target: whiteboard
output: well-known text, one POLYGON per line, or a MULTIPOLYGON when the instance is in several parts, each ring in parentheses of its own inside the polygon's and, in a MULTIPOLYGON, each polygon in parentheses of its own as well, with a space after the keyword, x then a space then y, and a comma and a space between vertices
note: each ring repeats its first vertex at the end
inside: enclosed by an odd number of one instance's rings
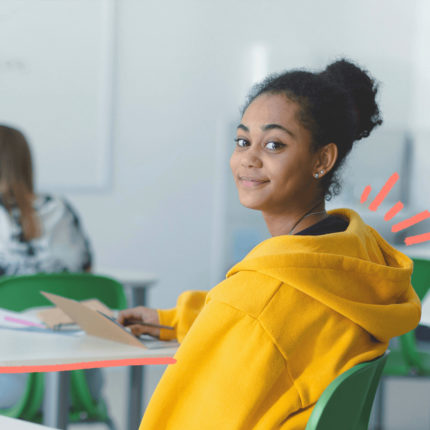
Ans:
POLYGON ((17 127, 25 134, 31 145, 35 165, 37 189, 52 191, 89 190, 104 189, 110 185, 110 174, 113 102, 115 13, 115 0, 2 0, 0 4, 0 123, 17 127))

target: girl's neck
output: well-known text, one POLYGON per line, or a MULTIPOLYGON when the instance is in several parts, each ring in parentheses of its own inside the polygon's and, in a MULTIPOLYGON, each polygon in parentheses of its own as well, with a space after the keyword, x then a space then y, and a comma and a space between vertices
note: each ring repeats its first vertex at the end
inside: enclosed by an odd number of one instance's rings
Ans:
POLYGON ((263 212, 263 216, 269 231, 272 236, 288 235, 289 234, 293 235, 311 226, 324 219, 328 216, 325 210, 324 200, 315 205, 309 205, 309 207, 305 209, 301 208, 296 210, 282 213, 271 213, 263 212))

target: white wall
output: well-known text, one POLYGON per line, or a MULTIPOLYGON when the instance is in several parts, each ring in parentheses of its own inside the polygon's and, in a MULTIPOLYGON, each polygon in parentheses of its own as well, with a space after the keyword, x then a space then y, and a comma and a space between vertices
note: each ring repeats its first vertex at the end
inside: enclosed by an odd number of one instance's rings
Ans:
MULTIPOLYGON (((208 289, 223 275, 223 235, 226 230, 225 209, 225 163, 234 144, 229 130, 236 119, 245 94, 255 75, 293 67, 321 68, 339 55, 346 55, 369 69, 381 82, 381 105, 386 127, 406 128, 411 126, 411 117, 419 93, 414 88, 416 45, 416 23, 420 5, 419 1, 386 0, 376 1, 336 0, 303 2, 278 0, 268 2, 244 0, 211 2, 194 0, 168 1, 117 0, 117 52, 114 119, 112 187, 100 192, 67 193, 79 210, 93 241, 97 265, 146 270, 158 274, 160 280, 150 296, 152 306, 169 307, 174 305, 177 295, 185 289, 208 289), (257 65, 255 52, 261 52, 262 63, 257 65)), ((416 183, 429 166, 421 159, 415 178, 416 183)))
POLYGON ((117 112, 115 127, 113 190, 103 195, 78 195, 70 196, 81 211, 93 238, 98 262, 102 265, 144 269, 159 274, 160 281, 150 297, 154 306, 173 306, 178 293, 189 288, 209 289, 225 268, 220 263, 215 274, 211 265, 219 261, 223 247, 212 246, 225 227, 218 207, 225 197, 219 191, 221 162, 232 149, 225 132, 237 118, 238 109, 258 67, 253 62, 253 46, 260 45, 266 48, 266 70, 270 72, 292 67, 322 67, 338 55, 346 55, 367 67, 381 82, 381 107, 387 127, 409 127, 412 100, 413 50, 415 39, 416 6, 414 2, 392 1, 336 1, 299 3, 290 1, 221 1, 143 2, 139 0, 119 1, 117 112))
MULTIPOLYGON (((423 0, 419 0, 417 4, 414 46, 412 53, 414 68, 412 93, 413 101, 411 112, 411 128, 415 137, 414 162, 414 168, 412 178, 413 188, 411 192, 413 200, 421 210, 430 209, 430 194, 426 188, 430 182, 430 73, 430 52, 429 48, 430 32, 430 2, 423 0)), ((429 227, 426 231, 430 231, 429 227)))

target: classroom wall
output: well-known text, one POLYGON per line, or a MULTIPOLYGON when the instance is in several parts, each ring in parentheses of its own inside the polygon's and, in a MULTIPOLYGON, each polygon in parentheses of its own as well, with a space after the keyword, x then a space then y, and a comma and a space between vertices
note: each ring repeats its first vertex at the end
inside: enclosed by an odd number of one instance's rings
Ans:
POLYGON ((299 66, 319 68, 339 55, 346 55, 363 64, 381 81, 381 104, 386 126, 405 128, 410 126, 413 101, 415 33, 418 3, 397 1, 355 1, 333 0, 326 2, 256 1, 214 2, 187 1, 166 3, 125 0, 118 3, 118 30, 117 95, 114 142, 113 189, 100 195, 75 194, 70 196, 83 214, 95 246, 98 264, 147 270, 159 274, 160 280, 150 297, 153 306, 172 307, 179 292, 190 288, 207 289, 222 275, 224 261, 221 254, 224 250, 221 238, 226 230, 225 201, 222 190, 229 181, 223 177, 228 172, 222 164, 233 147, 229 134, 249 85, 264 73, 299 66))
MULTIPOLYGON (((222 277, 226 268, 225 237, 228 230, 226 187, 231 186, 226 163, 234 145, 232 131, 247 90, 252 83, 267 73, 293 67, 321 68, 339 55, 346 55, 368 68, 381 82, 381 107, 387 128, 418 129, 425 136, 429 98, 427 75, 422 73, 428 66, 428 55, 420 38, 425 37, 429 13, 424 0, 409 1, 336 0, 303 2, 280 0, 266 2, 245 0, 208 2, 192 0, 162 2, 134 0, 112 1, 115 8, 113 95, 112 140, 108 186, 98 189, 67 190, 66 194, 80 212, 93 244, 97 266, 147 270, 160 276, 150 296, 151 306, 172 307, 179 293, 187 289, 208 289, 222 277)), ((421 138, 414 166, 414 189, 429 181, 428 165, 429 147, 425 138, 421 138)), ((430 206, 430 197, 414 192, 412 204, 430 206)))

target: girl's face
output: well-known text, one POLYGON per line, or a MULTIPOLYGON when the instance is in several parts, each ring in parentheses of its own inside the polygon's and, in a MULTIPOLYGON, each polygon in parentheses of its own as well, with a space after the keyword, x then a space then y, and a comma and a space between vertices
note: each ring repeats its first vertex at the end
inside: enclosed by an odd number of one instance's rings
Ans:
POLYGON ((316 172, 317 154, 311 151, 311 133, 301 125, 297 118, 299 106, 281 94, 262 94, 253 101, 247 108, 237 129, 236 147, 231 157, 230 164, 239 195, 240 203, 246 207, 269 213, 279 214, 291 211, 301 210, 314 201, 317 195, 317 182, 313 176, 316 172))

